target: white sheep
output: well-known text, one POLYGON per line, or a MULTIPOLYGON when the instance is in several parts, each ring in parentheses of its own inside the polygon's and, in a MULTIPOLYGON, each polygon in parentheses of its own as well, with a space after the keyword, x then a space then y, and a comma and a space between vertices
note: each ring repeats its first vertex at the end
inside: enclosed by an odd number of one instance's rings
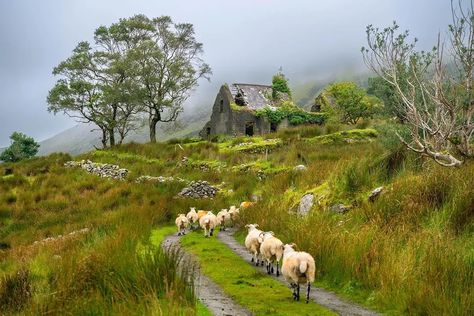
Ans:
POLYGON ((189 223, 189 222, 185 215, 183 214, 178 214, 178 216, 175 221, 178 231, 178 236, 186 234, 185 233, 185 231, 189 223))
POLYGON ((286 280, 290 285, 293 291, 293 299, 299 301, 300 297, 300 284, 307 284, 306 304, 309 302, 309 297, 311 284, 315 279, 315 262, 312 256, 305 252, 294 251, 296 244, 286 244, 284 247, 283 258, 282 273, 286 280))
POLYGON ((239 216, 240 210, 233 205, 231 206, 230 207, 228 212, 229 214, 229 216, 232 222, 232 226, 234 226, 235 222, 235 221, 239 216))
POLYGON ((223 231, 221 230, 225 231, 226 227, 226 222, 229 218, 230 220, 230 215, 227 209, 222 209, 217 215, 218 224, 220 224, 220 230, 223 231))
POLYGON ((213 234, 214 229, 217 224, 217 217, 210 211, 199 219, 199 223, 202 229, 203 227, 204 231, 204 236, 207 237, 212 236, 213 234))
POLYGON ((279 266, 281 266, 281 260, 283 256, 283 252, 284 246, 281 240, 275 237, 273 232, 262 232, 259 236, 260 248, 260 252, 262 259, 266 261, 267 274, 270 274, 274 272, 273 266, 276 261, 276 276, 280 275, 279 266))
POLYGON ((189 212, 187 213, 186 217, 188 220, 190 224, 190 229, 194 229, 196 228, 196 224, 198 224, 198 215, 195 209, 195 207, 191 207, 189 212))
MULTIPOLYGON (((257 230, 258 224, 249 224, 244 227, 248 228, 248 233, 245 239, 245 245, 252 255, 251 263, 252 262, 256 262, 257 267, 259 264, 260 243, 258 239, 260 234, 262 231, 258 229, 257 230)), ((262 264, 263 266, 263 262, 262 260, 262 264)))

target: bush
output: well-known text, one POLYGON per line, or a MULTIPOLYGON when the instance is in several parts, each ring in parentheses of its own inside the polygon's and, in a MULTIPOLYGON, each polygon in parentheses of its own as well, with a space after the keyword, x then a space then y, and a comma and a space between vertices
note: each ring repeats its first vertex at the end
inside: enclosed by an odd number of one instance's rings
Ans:
POLYGON ((291 125, 314 124, 323 124, 327 116, 323 113, 314 113, 305 111, 300 108, 296 106, 291 102, 284 102, 282 106, 278 107, 275 109, 267 107, 256 111, 256 117, 266 117, 270 122, 278 124, 283 120, 287 118, 291 125))

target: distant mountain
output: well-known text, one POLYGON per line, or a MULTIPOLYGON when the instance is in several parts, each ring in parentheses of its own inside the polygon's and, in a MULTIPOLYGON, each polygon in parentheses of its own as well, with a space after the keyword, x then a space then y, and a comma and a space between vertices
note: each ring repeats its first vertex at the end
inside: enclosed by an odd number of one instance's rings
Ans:
MULTIPOLYGON (((94 124, 79 124, 43 141, 39 142, 40 146, 38 154, 40 156, 48 155, 54 152, 64 152, 73 155, 77 155, 94 149, 94 147, 101 148, 101 135, 94 124)), ((185 113, 176 123, 164 123, 158 126, 157 137, 159 141, 165 141, 174 138, 180 138, 193 136, 197 136, 199 132, 207 121, 210 115, 210 108, 203 111, 197 111, 185 113)), ((126 137, 125 142, 137 142, 144 143, 149 141, 149 133, 148 126, 144 126, 126 137)))

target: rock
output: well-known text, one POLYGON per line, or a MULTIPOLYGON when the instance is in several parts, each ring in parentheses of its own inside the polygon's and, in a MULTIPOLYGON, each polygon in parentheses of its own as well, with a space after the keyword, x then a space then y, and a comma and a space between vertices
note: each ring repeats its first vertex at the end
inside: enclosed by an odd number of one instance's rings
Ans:
POLYGON ((374 202, 382 192, 384 188, 385 187, 381 186, 374 189, 370 194, 368 198, 368 199, 370 202, 374 202))
POLYGON ((303 172, 307 170, 307 167, 304 165, 298 165, 294 167, 294 170, 298 172, 303 172))
POLYGON ((303 195, 300 201, 297 212, 300 215, 305 216, 310 210, 314 203, 314 195, 310 193, 308 194, 303 195))
POLYGON ((254 202, 258 202, 262 200, 261 196, 260 196, 256 194, 252 194, 251 197, 251 201, 254 202))
POLYGON ((182 197, 199 198, 212 198, 216 195, 219 190, 220 189, 216 187, 211 185, 206 181, 192 181, 189 185, 189 186, 182 189, 178 196, 182 197))
POLYGON ((124 180, 127 175, 129 171, 127 169, 121 168, 117 165, 109 164, 95 163, 89 160, 84 160, 80 161, 68 161, 63 165, 68 168, 73 168, 78 167, 88 172, 89 173, 94 174, 100 177, 105 177, 120 180, 124 180))
POLYGON ((143 176, 138 177, 135 182, 139 183, 148 182, 158 182, 162 183, 169 182, 187 182, 187 181, 183 179, 178 177, 174 178, 170 176, 170 177, 159 176, 157 177, 147 175, 143 175, 143 176))
POLYGON ((342 204, 335 204, 331 206, 330 209, 332 212, 340 214, 345 214, 348 210, 349 212, 350 207, 342 204))

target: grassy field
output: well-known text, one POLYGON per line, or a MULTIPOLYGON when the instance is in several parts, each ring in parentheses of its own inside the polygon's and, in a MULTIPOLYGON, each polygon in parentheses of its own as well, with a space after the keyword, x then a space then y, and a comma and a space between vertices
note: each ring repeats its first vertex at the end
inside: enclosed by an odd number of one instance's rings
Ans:
MULTIPOLYGON (((315 257, 318 270, 318 283, 364 304, 395 315, 472 315, 474 310, 474 162, 468 161, 459 169, 446 169, 402 149, 387 135, 385 125, 362 122, 359 131, 349 131, 355 127, 330 124, 320 127, 303 127, 286 130, 259 138, 222 138, 217 142, 207 142, 190 139, 153 144, 128 144, 108 150, 94 151, 74 158, 117 164, 131 171, 126 181, 117 181, 97 177, 78 169, 67 169, 62 166, 71 156, 58 154, 14 164, 0 164, 0 309, 23 315, 47 313, 80 314, 195 314, 199 305, 183 272, 172 268, 175 258, 167 256, 155 245, 164 235, 151 235, 152 230, 172 222, 176 214, 187 211, 191 207, 216 211, 255 197, 260 199, 256 206, 241 213, 241 224, 256 222, 264 229, 273 231, 285 241, 292 241, 315 257), (174 199, 185 184, 177 181, 166 183, 136 183, 135 179, 141 175, 182 177, 187 180, 206 180, 221 187, 219 194, 212 200, 174 199), (309 215, 303 218, 295 214, 301 196, 307 193, 315 194, 315 204, 309 215), (385 186, 382 195, 373 203, 366 201, 370 191, 379 186, 385 186), (333 204, 344 204, 351 208, 345 215, 330 211, 333 204), (299 163, 308 167, 304 173, 292 170, 299 163), (60 237, 85 228, 87 232, 60 237), (5 174, 11 167, 14 174, 5 174)), ((189 245, 190 249, 203 245, 189 245)))

